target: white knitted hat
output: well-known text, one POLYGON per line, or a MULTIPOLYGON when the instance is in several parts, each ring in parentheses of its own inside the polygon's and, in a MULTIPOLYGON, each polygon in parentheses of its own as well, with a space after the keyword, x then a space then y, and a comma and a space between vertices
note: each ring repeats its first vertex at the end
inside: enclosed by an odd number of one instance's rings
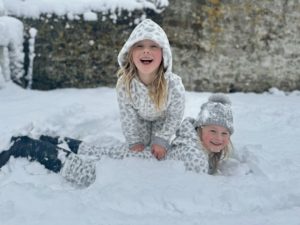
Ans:
POLYGON ((223 94, 214 94, 209 97, 208 102, 204 103, 201 107, 200 111, 194 125, 197 127, 208 125, 219 125, 224 127, 228 129, 231 135, 234 131, 233 124, 233 118, 231 106, 231 102, 229 98, 223 94))

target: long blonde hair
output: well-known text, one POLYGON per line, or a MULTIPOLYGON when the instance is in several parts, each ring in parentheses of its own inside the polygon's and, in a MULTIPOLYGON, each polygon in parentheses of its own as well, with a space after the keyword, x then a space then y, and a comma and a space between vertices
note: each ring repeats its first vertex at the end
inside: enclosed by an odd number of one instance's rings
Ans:
MULTIPOLYGON (((165 71, 163 65, 163 59, 158 69, 156 78, 154 80, 151 85, 150 84, 148 88, 149 90, 149 95, 155 106, 157 110, 162 110, 167 100, 167 83, 164 75, 165 71)), ((133 79, 137 76, 138 76, 138 71, 133 61, 132 52, 132 48, 130 48, 123 66, 121 66, 117 73, 118 77, 122 77, 123 78, 119 81, 124 83, 125 85, 126 91, 130 98, 131 98, 131 83, 133 79)), ((119 85, 118 83, 117 86, 119 85)))
MULTIPOLYGON (((208 152, 208 158, 209 168, 208 173, 210 174, 214 174, 217 172, 218 166, 220 161, 228 156, 233 149, 233 146, 230 138, 229 141, 228 145, 223 148, 220 152, 211 152, 203 147, 203 149, 208 152)), ((201 127, 197 127, 196 129, 201 143, 202 141, 202 129, 201 127)), ((202 143, 200 144, 203 146, 202 143)))

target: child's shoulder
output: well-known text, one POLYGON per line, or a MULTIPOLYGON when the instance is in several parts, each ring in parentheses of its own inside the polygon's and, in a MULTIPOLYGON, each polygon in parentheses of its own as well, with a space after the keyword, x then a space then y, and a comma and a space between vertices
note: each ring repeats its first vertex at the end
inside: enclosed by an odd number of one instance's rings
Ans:
POLYGON ((180 81, 181 83, 182 80, 180 76, 172 72, 166 72, 165 74, 165 78, 168 80, 180 81))
POLYGON ((191 141, 193 142, 197 142, 199 141, 198 137, 197 132, 194 125, 195 119, 188 117, 183 120, 179 128, 176 132, 176 139, 175 137, 176 143, 187 142, 191 141))
POLYGON ((184 118, 184 119, 181 124, 182 127, 187 127, 192 130, 195 130, 195 119, 191 117, 188 117, 184 118))

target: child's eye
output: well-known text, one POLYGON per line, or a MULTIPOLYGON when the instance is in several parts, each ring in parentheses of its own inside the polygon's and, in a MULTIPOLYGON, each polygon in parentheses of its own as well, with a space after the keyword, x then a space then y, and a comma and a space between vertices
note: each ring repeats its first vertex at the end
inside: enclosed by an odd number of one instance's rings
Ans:
POLYGON ((154 45, 152 45, 151 48, 158 48, 160 46, 154 45))
POLYGON ((224 136, 228 136, 230 134, 227 132, 223 132, 222 135, 224 136))
POLYGON ((216 131, 214 130, 210 130, 211 133, 216 133, 216 131))

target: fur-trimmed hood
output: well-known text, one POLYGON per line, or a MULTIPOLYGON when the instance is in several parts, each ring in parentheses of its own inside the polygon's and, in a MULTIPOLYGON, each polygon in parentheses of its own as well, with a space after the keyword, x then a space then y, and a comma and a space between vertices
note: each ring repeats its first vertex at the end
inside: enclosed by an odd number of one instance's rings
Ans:
POLYGON ((170 45, 166 34, 162 28, 156 23, 154 22, 150 19, 145 19, 139 24, 138 24, 132 32, 128 39, 119 53, 118 58, 118 62, 121 67, 123 66, 128 53, 130 48, 136 43, 142 40, 148 39, 153 41, 157 43, 162 48, 163 52, 163 57, 164 67, 166 71, 171 72, 172 70, 172 55, 170 45))

